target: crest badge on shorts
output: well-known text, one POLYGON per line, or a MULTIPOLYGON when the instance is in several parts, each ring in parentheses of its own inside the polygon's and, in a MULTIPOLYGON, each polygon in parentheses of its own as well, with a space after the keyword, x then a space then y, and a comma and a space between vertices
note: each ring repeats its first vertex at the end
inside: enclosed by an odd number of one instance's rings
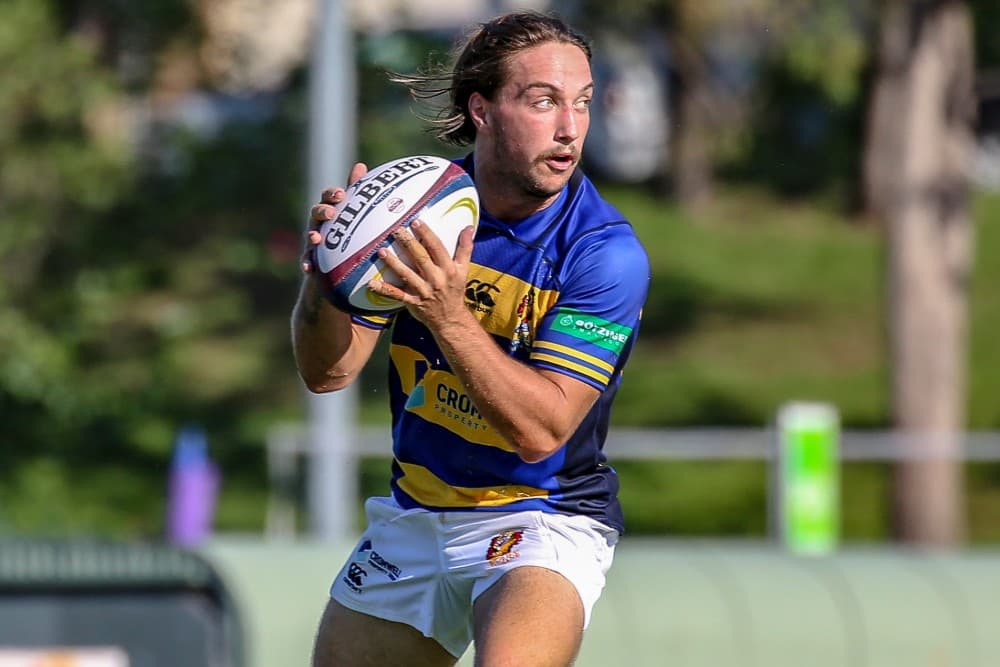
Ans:
POLYGON ((511 561, 519 557, 521 553, 514 548, 522 541, 523 535, 523 531, 518 530, 514 531, 506 531, 492 537, 486 551, 485 557, 491 567, 501 565, 511 561))

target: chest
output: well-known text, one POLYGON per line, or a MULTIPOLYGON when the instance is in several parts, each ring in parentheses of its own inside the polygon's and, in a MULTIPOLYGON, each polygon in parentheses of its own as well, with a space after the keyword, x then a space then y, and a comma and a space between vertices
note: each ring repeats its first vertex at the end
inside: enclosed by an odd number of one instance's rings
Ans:
POLYGON ((555 304, 559 296, 557 276, 553 258, 548 255, 544 245, 527 245, 496 235, 477 239, 465 291, 465 302, 486 330, 495 336, 511 340, 511 352, 528 347, 541 321, 555 304))

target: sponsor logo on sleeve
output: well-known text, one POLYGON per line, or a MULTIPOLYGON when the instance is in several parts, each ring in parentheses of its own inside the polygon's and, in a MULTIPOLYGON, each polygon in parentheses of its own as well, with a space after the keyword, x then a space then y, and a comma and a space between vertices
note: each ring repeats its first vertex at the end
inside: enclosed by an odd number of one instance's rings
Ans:
POLYGON ((620 355, 632 332, 632 328, 572 309, 560 310, 552 329, 588 342, 620 355))

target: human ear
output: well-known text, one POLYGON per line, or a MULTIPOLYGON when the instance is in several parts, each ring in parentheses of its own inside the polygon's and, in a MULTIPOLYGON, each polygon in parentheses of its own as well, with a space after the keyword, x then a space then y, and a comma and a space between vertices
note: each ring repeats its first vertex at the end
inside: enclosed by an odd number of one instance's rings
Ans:
POLYGON ((468 105, 468 109, 470 118, 477 131, 485 127, 488 123, 487 112, 488 102, 479 92, 470 94, 468 105))

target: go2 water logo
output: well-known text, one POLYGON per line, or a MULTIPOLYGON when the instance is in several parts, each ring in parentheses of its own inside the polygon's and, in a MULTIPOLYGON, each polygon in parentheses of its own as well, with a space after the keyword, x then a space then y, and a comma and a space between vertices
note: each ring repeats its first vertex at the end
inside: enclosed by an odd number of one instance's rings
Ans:
POLYGON ((553 327, 557 331, 581 339, 618 354, 622 351, 632 332, 632 328, 583 313, 573 309, 568 309, 560 312, 553 327))

